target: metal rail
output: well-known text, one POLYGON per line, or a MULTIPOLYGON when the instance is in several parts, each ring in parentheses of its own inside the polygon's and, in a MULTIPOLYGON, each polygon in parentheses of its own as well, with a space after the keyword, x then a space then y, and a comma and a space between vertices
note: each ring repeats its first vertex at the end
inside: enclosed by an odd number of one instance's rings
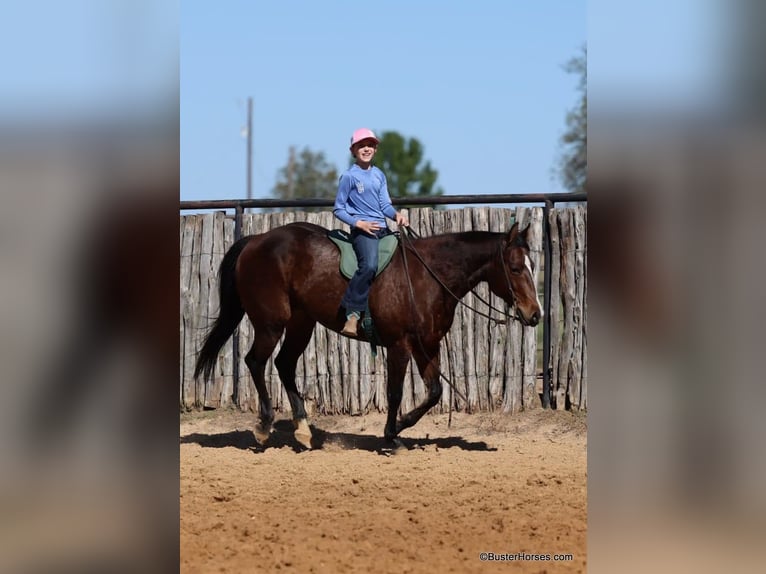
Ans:
MULTIPOLYGON (((446 205, 455 204, 472 204, 535 203, 544 203, 548 201, 553 203, 587 201, 587 194, 583 192, 571 193, 513 194, 491 195, 450 195, 427 197, 392 198, 393 205, 419 206, 446 205)), ((331 207, 335 204, 333 199, 310 198, 289 200, 281 199, 238 199, 216 200, 200 200, 180 201, 180 210, 213 209, 230 209, 304 207, 331 207)))

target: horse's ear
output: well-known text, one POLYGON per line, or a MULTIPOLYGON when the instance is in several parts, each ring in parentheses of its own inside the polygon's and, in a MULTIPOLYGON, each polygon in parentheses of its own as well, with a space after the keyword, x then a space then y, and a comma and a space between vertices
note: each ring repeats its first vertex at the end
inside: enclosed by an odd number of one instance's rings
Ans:
POLYGON ((527 244, 527 235, 529 228, 528 224, 523 230, 519 230, 519 225, 517 221, 512 227, 509 233, 509 245, 513 245, 522 246, 527 244))
POLYGON ((518 222, 514 222, 514 223, 510 230, 509 235, 509 245, 512 245, 517 237, 519 233, 519 227, 518 222))

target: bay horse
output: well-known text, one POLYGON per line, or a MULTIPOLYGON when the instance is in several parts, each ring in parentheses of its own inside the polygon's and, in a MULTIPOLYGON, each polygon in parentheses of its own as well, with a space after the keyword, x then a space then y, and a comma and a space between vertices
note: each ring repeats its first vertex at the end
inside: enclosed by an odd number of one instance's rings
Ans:
MULTIPOLYGON (((388 267, 373 282, 368 303, 380 344, 387 348, 387 390, 388 410, 384 433, 386 441, 397 444, 397 434, 413 425, 442 398, 439 362, 440 342, 452 325, 458 301, 481 282, 487 282, 491 291, 515 308, 515 316, 526 326, 536 326, 542 314, 530 265, 527 232, 515 223, 508 233, 473 231, 438 235, 409 241, 405 253, 399 248, 388 267), (413 356, 428 392, 422 403, 397 420, 407 366, 413 356)), ((274 362, 291 404, 296 439, 307 448, 311 448, 311 433, 302 397, 295 386, 296 363, 309 343, 316 322, 338 333, 346 320, 340 302, 348 283, 339 270, 339 249, 326 237, 328 230, 315 224, 296 222, 238 240, 224 255, 219 271, 220 312, 204 342, 195 366, 195 377, 210 377, 220 351, 246 313, 254 328, 254 342, 245 359, 258 392, 260 420, 253 433, 261 445, 269 438, 275 416, 264 378, 265 365, 284 332, 286 337, 274 362)))

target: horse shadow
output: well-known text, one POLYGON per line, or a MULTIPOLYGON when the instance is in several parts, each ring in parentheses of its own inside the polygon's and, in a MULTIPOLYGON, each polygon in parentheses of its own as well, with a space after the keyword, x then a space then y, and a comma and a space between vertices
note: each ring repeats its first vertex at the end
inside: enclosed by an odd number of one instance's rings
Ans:
MULTIPOLYGON (((397 444, 392 444, 381 436, 329 431, 310 425, 312 433, 312 451, 335 447, 344 450, 360 450, 387 456, 405 450, 425 450, 430 447, 441 449, 455 448, 468 451, 476 451, 495 452, 498 448, 489 446, 483 441, 468 441, 459 436, 431 438, 427 435, 423 437, 397 437, 397 444)), ((274 429, 265 445, 258 444, 251 430, 239 430, 214 434, 194 433, 180 437, 180 444, 197 444, 206 448, 221 448, 232 447, 257 453, 261 453, 268 449, 279 449, 287 447, 298 453, 308 450, 296 440, 293 433, 294 429, 292 422, 288 420, 279 420, 274 423, 274 429)))

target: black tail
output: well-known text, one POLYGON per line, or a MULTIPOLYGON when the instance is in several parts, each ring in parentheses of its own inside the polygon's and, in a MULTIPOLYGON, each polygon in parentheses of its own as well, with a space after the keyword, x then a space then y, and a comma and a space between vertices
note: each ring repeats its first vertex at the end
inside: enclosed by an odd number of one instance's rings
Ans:
POLYGON ((218 357, 218 353, 234 332, 243 317, 245 312, 236 289, 235 274, 236 261, 251 237, 245 237, 236 242, 224 256, 219 269, 219 290, 220 312, 212 328, 207 335, 202 348, 198 356, 194 373, 195 380, 203 373, 205 379, 209 379, 213 371, 218 357))

